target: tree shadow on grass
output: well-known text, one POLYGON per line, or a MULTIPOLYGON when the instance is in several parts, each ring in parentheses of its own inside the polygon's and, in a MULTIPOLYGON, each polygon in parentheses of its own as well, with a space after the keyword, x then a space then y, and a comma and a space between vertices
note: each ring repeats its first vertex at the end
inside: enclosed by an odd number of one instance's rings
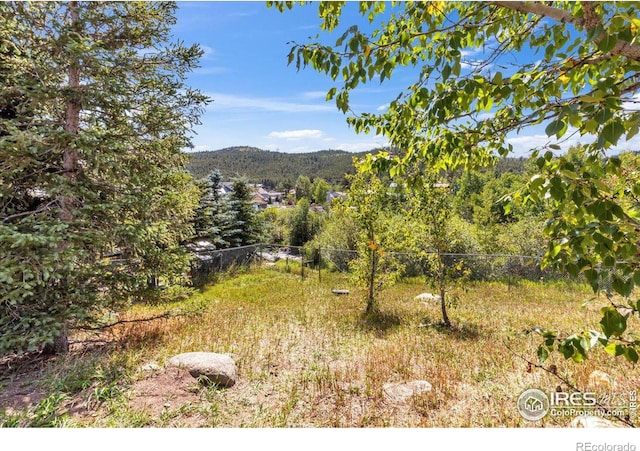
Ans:
POLYGON ((443 335, 458 340, 473 340, 479 338, 481 335, 480 329, 477 324, 467 323, 457 323, 453 322, 450 326, 445 325, 442 321, 432 319, 426 316, 420 323, 419 327, 434 330, 443 335))
POLYGON ((362 329, 368 332, 372 332, 379 338, 383 338, 401 325, 400 317, 394 314, 384 312, 377 310, 361 314, 358 325, 362 329))

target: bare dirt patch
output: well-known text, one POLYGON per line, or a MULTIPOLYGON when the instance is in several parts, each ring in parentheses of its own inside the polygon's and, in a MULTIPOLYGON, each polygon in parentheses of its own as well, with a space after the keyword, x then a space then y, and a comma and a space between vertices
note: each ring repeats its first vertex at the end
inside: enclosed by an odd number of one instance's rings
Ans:
POLYGON ((182 407, 188 404, 198 402, 200 398, 196 380, 190 375, 188 371, 179 368, 171 367, 154 373, 149 377, 141 380, 132 385, 131 390, 131 394, 130 407, 136 410, 143 410, 154 416, 161 414, 165 409, 169 408, 174 409, 182 407))
POLYGON ((19 356, 7 356, 0 358, 0 410, 12 411, 19 410, 25 410, 34 405, 42 401, 46 396, 44 392, 35 387, 34 382, 38 380, 42 375, 43 369, 49 359, 39 354, 27 354, 19 356))

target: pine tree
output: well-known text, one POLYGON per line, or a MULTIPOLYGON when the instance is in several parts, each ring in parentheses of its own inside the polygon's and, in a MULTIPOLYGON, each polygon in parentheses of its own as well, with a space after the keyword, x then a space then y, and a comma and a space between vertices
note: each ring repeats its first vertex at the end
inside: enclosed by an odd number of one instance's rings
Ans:
POLYGON ((203 183, 200 204, 196 211, 194 221, 195 237, 209 242, 217 249, 231 248, 229 232, 233 229, 234 217, 233 213, 230 209, 229 203, 226 198, 221 192, 222 184, 222 175, 218 169, 213 169, 210 173, 208 177, 203 183))
POLYGON ((233 219, 228 232, 229 240, 231 247, 235 247, 259 243, 262 227, 251 202, 252 196, 250 189, 246 181, 242 179, 236 179, 233 183, 233 191, 230 195, 229 206, 233 219))
POLYGON ((189 145, 188 135, 208 99, 184 85, 184 75, 196 65, 202 50, 168 41, 170 28, 175 22, 175 4, 160 2, 74 2, 0 2, 0 116, 0 331, 0 353, 39 349, 44 345, 56 353, 68 349, 67 328, 92 320, 96 313, 119 308, 136 297, 152 277, 181 275, 189 262, 177 244, 192 234, 188 226, 197 200, 197 188, 184 169, 185 157, 181 150, 189 145))

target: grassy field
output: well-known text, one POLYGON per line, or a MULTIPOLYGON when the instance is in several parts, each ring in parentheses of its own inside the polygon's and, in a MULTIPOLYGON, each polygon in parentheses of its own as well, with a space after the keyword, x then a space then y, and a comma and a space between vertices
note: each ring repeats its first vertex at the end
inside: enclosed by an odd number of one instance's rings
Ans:
MULTIPOLYGON (((566 388, 557 377, 526 362, 534 359, 539 336, 522 334, 522 330, 538 325, 568 332, 598 327, 598 310, 605 299, 595 299, 583 306, 593 295, 577 285, 523 282, 514 286, 498 283, 475 283, 458 292, 459 302, 450 311, 454 329, 439 327, 439 306, 425 306, 413 298, 428 289, 419 281, 408 281, 387 289, 379 295, 379 314, 364 317, 363 292, 356 290, 342 274, 323 273, 321 283, 313 272, 303 282, 299 275, 263 267, 230 276, 177 304, 132 309, 125 316, 130 319, 154 315, 171 307, 191 311, 191 315, 140 323, 127 323, 101 338, 113 343, 102 346, 78 346, 67 356, 44 360, 35 357, 4 361, 0 375, 0 422, 3 426, 132 427, 563 427, 570 421, 547 418, 536 423, 523 420, 515 408, 519 393, 532 386, 547 391, 566 388), (164 368, 171 355, 193 351, 210 351, 232 354, 238 365, 239 381, 226 391, 199 385, 196 380, 174 368, 164 368), (427 380, 434 389, 399 403, 384 395, 383 383, 427 380), (349 288, 348 296, 332 295, 331 288, 349 288)), ((557 365, 557 374, 581 388, 587 388, 591 371, 604 370, 612 376, 620 393, 640 386, 638 369, 597 349, 586 362, 576 364, 553 354, 544 366, 557 365)))

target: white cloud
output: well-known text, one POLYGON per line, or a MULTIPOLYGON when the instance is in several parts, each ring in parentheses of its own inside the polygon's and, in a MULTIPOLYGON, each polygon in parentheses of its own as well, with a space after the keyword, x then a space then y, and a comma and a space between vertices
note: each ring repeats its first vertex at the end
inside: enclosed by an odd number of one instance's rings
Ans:
POLYGON ((540 149, 551 144, 555 144, 560 146, 562 150, 561 152, 566 151, 570 146, 578 145, 586 139, 589 139, 589 137, 580 136, 576 131, 576 129, 570 127, 559 142, 555 137, 548 137, 546 134, 540 133, 520 135, 507 138, 506 142, 514 147, 514 156, 524 156, 529 155, 532 149, 540 149))
POLYGON ((323 137, 323 132, 320 130, 303 129, 301 130, 295 130, 283 131, 279 132, 275 131, 269 133, 268 137, 273 138, 289 140, 290 141, 306 139, 319 139, 323 137))
POLYGON ((213 112, 230 111, 248 111, 255 112, 256 110, 274 112, 292 113, 313 112, 322 112, 335 111, 335 108, 329 105, 323 105, 308 103, 303 103, 271 98, 249 97, 219 93, 206 93, 214 101, 209 105, 208 110, 213 112))
MULTIPOLYGON (((562 139, 558 140, 554 137, 548 137, 546 134, 538 133, 519 135, 507 138, 507 143, 512 144, 514 148, 514 156, 520 156, 529 155, 531 150, 535 148, 539 149, 547 145, 554 144, 561 146, 560 154, 566 152, 570 147, 583 144, 588 144, 596 140, 596 136, 591 134, 580 135, 575 127, 569 127, 562 139)), ((627 142, 623 137, 617 145, 607 150, 607 154, 612 155, 629 150, 636 150, 640 148, 640 135, 637 135, 627 142)))
POLYGON ((482 112, 484 113, 477 114, 474 118, 480 121, 484 120, 493 119, 495 116, 495 112, 482 112))
POLYGON ((385 111, 389 108, 390 104, 388 103, 384 103, 386 104, 381 105, 376 108, 377 111, 385 111))
POLYGON ((310 99, 325 99, 326 97, 327 92, 323 91, 307 91, 309 92, 305 92, 301 95, 305 98, 310 99))
POLYGON ((639 111, 640 109, 640 93, 636 93, 632 98, 627 101, 622 103, 622 109, 626 110, 627 111, 639 111))
POLYGON ((342 150, 349 152, 361 152, 370 151, 375 148, 389 147, 389 142, 385 140, 377 141, 371 140, 370 141, 366 141, 346 142, 339 145, 332 147, 334 148, 342 150))
POLYGON ((199 46, 203 51, 204 52, 201 58, 203 60, 207 60, 212 58, 212 56, 216 54, 216 51, 211 47, 206 45, 200 44, 199 45, 199 46))

